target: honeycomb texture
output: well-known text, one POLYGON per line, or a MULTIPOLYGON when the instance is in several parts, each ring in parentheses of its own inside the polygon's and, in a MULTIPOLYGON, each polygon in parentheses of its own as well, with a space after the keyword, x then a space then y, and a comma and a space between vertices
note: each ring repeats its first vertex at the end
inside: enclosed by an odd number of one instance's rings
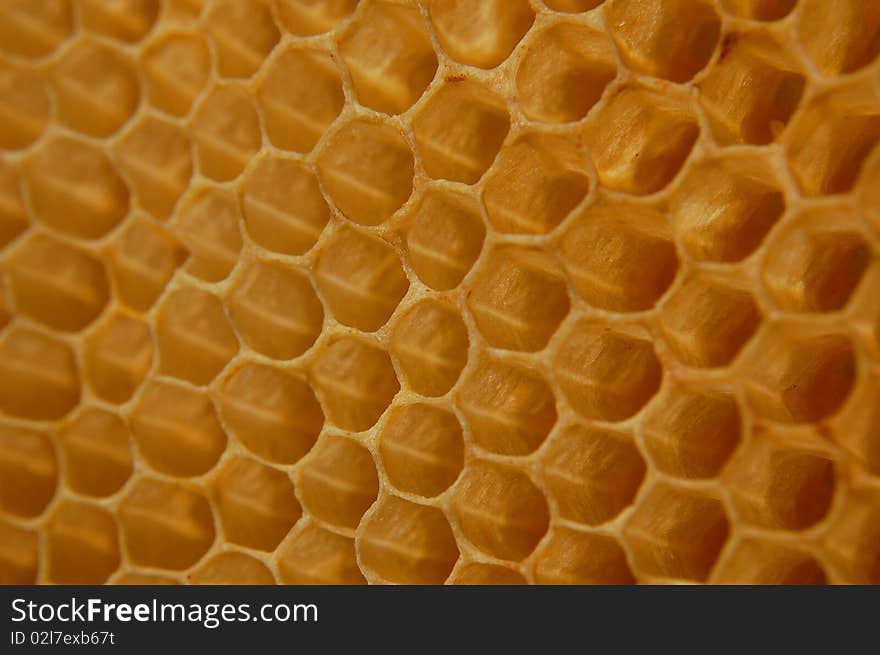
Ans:
POLYGON ((880 583, 880 149, 880 4, 865 0, 5 0, 0 17, 0 583, 251 584, 880 583))

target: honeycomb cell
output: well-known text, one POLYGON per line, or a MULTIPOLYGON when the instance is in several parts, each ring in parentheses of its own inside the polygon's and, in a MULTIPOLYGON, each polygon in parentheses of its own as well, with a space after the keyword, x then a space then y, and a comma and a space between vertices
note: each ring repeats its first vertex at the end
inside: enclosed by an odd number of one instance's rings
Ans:
POLYGON ((281 583, 289 585, 360 585, 366 583, 357 563, 354 540, 328 531, 311 522, 301 529, 279 550, 277 560, 281 583))
POLYGON ((248 78, 253 75, 279 40, 280 34, 273 20, 270 8, 267 4, 258 0, 221 0, 212 4, 204 19, 204 29, 213 46, 217 62, 217 71, 221 76, 231 78, 248 78))
POLYGON ((517 72, 516 82, 519 99, 524 113, 531 119, 548 123, 564 123, 582 119, 600 99, 606 87, 617 76, 617 64, 612 44, 604 33, 590 27, 572 24, 560 23, 543 31, 532 39, 517 72))
POLYGON ((844 508, 830 526, 824 540, 825 550, 831 560, 842 570, 845 582, 853 584, 880 584, 880 494, 875 490, 855 489, 850 495, 844 508))
POLYGON ((366 520, 359 534, 357 546, 360 562, 387 581, 404 584, 441 584, 449 575, 458 559, 459 553, 453 533, 442 511, 436 508, 419 505, 391 496, 385 496, 366 520))
POLYGON ((784 585, 827 585, 826 575, 818 561, 806 552, 778 545, 768 541, 750 538, 740 541, 719 564, 712 577, 713 584, 784 585))
POLYGON ((0 518, 0 564, 0 585, 35 585, 37 579, 39 564, 39 536, 37 532, 16 526, 0 518))
POLYGON ((249 93, 242 87, 234 85, 220 85, 214 87, 201 101, 191 121, 191 127, 196 146, 197 159, 200 172, 208 177, 218 181, 227 181, 237 178, 263 144, 258 115, 249 93))
POLYGON ((0 248, 4 247, 16 238, 27 229, 30 223, 22 194, 22 181, 18 170, 10 163, 0 160, 0 248))
POLYGON ((595 8, 602 4, 603 0, 544 0, 544 4, 549 8, 556 11, 568 13, 575 13, 584 12, 595 8))
POLYGON ((321 439, 311 451, 297 472, 296 483, 298 496, 311 515, 324 522, 342 528, 356 529, 363 515, 377 498, 379 486, 377 471, 370 452, 363 446, 348 438, 328 436, 321 439))
POLYGON ((166 297, 161 306, 156 321, 156 333, 160 358, 159 372, 200 385, 209 384, 238 352, 238 341, 225 314, 222 303, 214 294, 195 288, 184 288, 175 291, 166 297))
POLYGON ((273 551, 285 537, 302 513, 294 492, 294 488, 287 474, 246 457, 234 457, 226 462, 212 484, 212 496, 225 538, 229 541, 246 547, 269 552, 273 551))
POLYGON ((506 455, 526 455, 537 449, 547 437, 557 419, 556 404, 552 389, 540 374, 523 366, 484 355, 455 392, 455 403, 462 414, 475 442, 490 452, 506 455))
POLYGON ((503 560, 519 561, 525 558, 533 551, 549 528, 549 512, 545 498, 526 473, 509 466, 478 460, 470 464, 455 489, 451 509, 461 532, 471 543, 485 553, 503 560))
POLYGON ((109 3, 102 0, 82 0, 78 3, 80 14, 80 19, 84 28, 92 32, 105 35, 124 42, 136 42, 140 40, 150 31, 157 20, 160 8, 160 0, 125 0, 109 3))
POLYGON ((63 457, 66 484, 76 493, 94 497, 105 497, 115 494, 131 476, 133 469, 129 432, 122 420, 117 415, 89 406, 80 412, 59 430, 58 435, 63 457))
POLYGON ((0 510, 15 516, 30 518, 40 515, 55 495, 59 474, 56 451, 48 435, 42 432, 16 427, 6 423, 0 423, 0 510))
POLYGON ((483 337, 492 347, 532 352, 544 349, 568 313, 570 302, 564 278, 554 259, 543 251, 508 245, 491 251, 477 270, 467 298, 467 305, 483 337))
POLYGON ((623 585, 633 584, 635 580, 627 564, 625 553, 613 537, 598 534, 581 532, 562 527, 553 530, 549 538, 536 555, 534 563, 535 583, 545 585, 583 585, 590 584, 623 585))
POLYGON ((587 418, 614 422, 626 420, 641 410, 658 391, 663 371, 651 341, 646 340, 641 333, 623 326, 613 328, 597 322, 582 319, 564 339, 555 357, 554 366, 557 379, 569 403, 576 412, 587 418))
POLYGON ((197 585, 275 585, 276 581, 270 570, 259 560, 245 554, 237 552, 223 552, 217 554, 198 566, 187 578, 189 583, 197 585))
POLYGON ((84 341, 84 373, 91 389, 97 396, 109 402, 119 404, 129 400, 144 380, 151 368, 153 359, 153 342, 148 324, 136 316, 117 310, 106 318, 84 341))
POLYGON ((34 234, 21 244, 11 255, 6 265, 9 285, 19 311, 52 328, 63 331, 78 331, 90 324, 104 309, 109 299, 109 287, 106 273, 101 261, 86 251, 44 234, 34 234))
POLYGON ((429 15, 439 42, 448 55, 462 63, 488 69, 498 66, 508 57, 533 24, 535 15, 527 0, 432 0, 429 5, 429 15))
POLYGON ((379 452, 384 470, 391 484, 402 491, 428 497, 435 496, 443 492, 458 478, 464 463, 464 446, 462 429, 455 415, 446 409, 420 403, 414 403, 395 408, 379 436, 379 452))
POLYGON ((32 0, 11 0, 4 4, 4 10, 0 16, 0 50, 11 54, 32 58, 42 57, 49 54, 59 47, 73 31, 74 27, 73 9, 70 0, 46 0, 39 2, 32 0))
POLYGON ((26 148, 39 138, 46 128, 49 121, 49 99, 45 83, 36 72, 0 63, 0 149, 11 150, 26 148))
POLYGON ((222 385, 219 400, 224 423, 235 437, 254 453, 271 461, 283 464, 293 464, 312 448, 323 426, 324 415, 312 390, 304 380, 271 367, 253 363, 248 363, 233 371, 222 385))
POLYGON ((102 585, 119 566, 120 560, 117 525, 112 514, 103 508, 80 502, 65 500, 54 508, 47 520, 44 536, 46 556, 46 579, 52 584, 102 585))
POLYGON ((797 26, 799 41, 813 62, 822 73, 828 76, 835 76, 854 72, 872 63, 880 52, 880 7, 872 3, 865 3, 858 0, 839 0, 832 5, 820 0, 801 0, 797 18, 797 26))
POLYGON ((404 112, 419 99, 435 75, 438 63, 421 14, 417 6, 407 6, 390 2, 374 1, 359 13, 351 29, 339 42, 339 50, 350 74, 355 93, 360 104, 380 112, 395 114, 404 112))
POLYGON ((235 280, 226 297, 227 308, 239 335, 250 347, 271 358, 282 360, 297 357, 310 348, 322 331, 323 309, 305 271, 279 263, 257 261, 248 265, 235 280))
POLYGON ((425 170, 431 177, 470 184, 477 183, 495 159, 509 131, 510 120, 504 100, 481 84, 466 80, 460 81, 454 78, 439 89, 412 120, 413 132, 425 170))
POLYGON ((338 427, 357 432, 371 428, 388 407, 400 388, 395 372, 387 352, 360 339, 352 337, 342 337, 324 347, 311 367, 311 378, 330 420, 338 427))
POLYGON ((237 263, 242 246, 238 214, 233 194, 225 190, 211 187, 202 187, 183 201, 176 218, 176 233, 190 254, 186 269, 190 274, 209 282, 216 282, 225 279, 237 263))
POLYGON ((331 30, 354 11, 357 5, 357 0, 274 0, 274 5, 278 18, 284 28, 291 33, 304 36, 321 33, 331 30))
POLYGON ((695 490, 686 490, 667 483, 655 483, 641 499, 623 527, 623 536, 629 548, 635 569, 641 573, 659 577, 705 582, 728 536, 729 526, 722 503, 715 498, 695 490))
POLYGON ((333 59, 326 51, 298 49, 287 49, 272 60, 260 82, 258 100, 269 140, 278 148, 305 153, 311 151, 331 123, 339 116, 345 103, 340 73, 333 59))
POLYGON ((632 503, 645 476, 646 466, 631 436, 617 432, 571 425, 552 440, 542 456, 543 477, 550 497, 555 501, 561 516, 569 520, 590 525, 596 525, 611 520, 632 503))
POLYGON ((198 562, 211 546, 215 539, 214 522, 210 506, 202 493, 182 483, 145 477, 137 480, 127 493, 118 509, 118 517, 121 523, 123 542, 129 561, 137 565, 173 570, 183 570, 198 562))
POLYGON ((182 477, 198 476, 212 469, 226 448, 227 438, 219 422, 210 398, 204 393, 180 385, 150 380, 145 387, 129 417, 132 433, 139 450, 153 468, 162 473, 182 477))
POLYGON ((591 205, 577 215, 571 226, 563 235, 560 245, 561 262, 568 277, 578 294, 593 306, 612 311, 631 312, 651 309, 675 279, 679 265, 673 235, 663 214, 649 207, 627 203, 605 201, 591 205))
POLYGON ((343 324, 368 332, 375 331, 387 322, 408 290, 409 283, 398 256, 393 247, 383 240, 348 227, 341 227, 334 232, 325 244, 314 265, 314 275, 318 289, 336 319, 343 324))
POLYGON ((163 35, 146 47, 142 55, 142 73, 145 80, 148 99, 150 104, 159 109, 175 116, 185 116, 204 87, 210 75, 211 64, 210 53, 202 36, 196 33, 178 32, 163 35))
POLYGON ((447 580, 447 584, 462 585, 525 585, 526 581, 522 574, 512 569, 499 565, 474 562, 458 566, 452 576, 447 580))
POLYGON ((317 162, 318 172, 324 189, 341 212, 352 221, 365 225, 378 225, 392 216, 408 199, 412 191, 414 168, 413 154, 399 132, 385 124, 358 119, 348 123, 332 136, 319 155, 317 162))
POLYGON ((763 21, 773 21, 782 19, 790 13, 797 4, 799 0, 721 0, 721 5, 726 12, 739 17, 763 21))
POLYGON ((390 349, 405 377, 409 388, 424 396, 443 396, 454 386, 467 362, 469 341, 466 327, 458 311, 452 306, 436 300, 425 300, 415 306, 397 320, 392 333, 390 349))

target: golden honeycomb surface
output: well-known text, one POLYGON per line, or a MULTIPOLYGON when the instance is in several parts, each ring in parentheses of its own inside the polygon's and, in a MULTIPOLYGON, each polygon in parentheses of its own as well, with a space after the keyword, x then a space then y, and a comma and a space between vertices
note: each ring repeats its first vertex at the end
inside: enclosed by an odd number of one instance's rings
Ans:
POLYGON ((880 3, 866 0, 4 0, 0 4, 0 583, 250 584, 880 583, 880 148, 880 3))

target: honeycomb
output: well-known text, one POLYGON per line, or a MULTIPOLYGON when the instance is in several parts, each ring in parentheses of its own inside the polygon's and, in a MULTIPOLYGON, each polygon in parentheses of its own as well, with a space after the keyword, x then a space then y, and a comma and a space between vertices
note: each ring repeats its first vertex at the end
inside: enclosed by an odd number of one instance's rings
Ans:
POLYGON ((880 3, 863 0, 2 0, 0 42, 0 583, 162 584, 880 583, 880 148, 880 3))

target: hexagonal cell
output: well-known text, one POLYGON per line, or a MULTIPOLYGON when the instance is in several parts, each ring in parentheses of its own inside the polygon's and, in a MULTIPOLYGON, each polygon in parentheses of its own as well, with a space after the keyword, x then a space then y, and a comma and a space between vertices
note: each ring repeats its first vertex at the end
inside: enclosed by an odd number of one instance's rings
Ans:
POLYGON ((273 585, 277 582, 270 571, 261 561, 243 553, 229 551, 218 553, 200 565, 187 577, 188 583, 198 585, 273 585))
POLYGON ((212 469, 226 448, 227 438, 218 420, 211 400, 206 394, 179 385, 151 380, 145 387, 129 417, 132 433, 139 450, 152 467, 165 474, 182 477, 198 476, 212 469))
POLYGON ((160 359, 159 372, 201 385, 209 384, 238 352, 238 341, 226 316, 222 303, 219 298, 205 291, 195 288, 181 288, 167 296, 160 307, 156 322, 156 330, 160 359))
POLYGON ((364 514, 377 498, 379 487, 379 482, 372 456, 366 448, 354 441, 345 437, 325 436, 316 444, 297 471, 296 483, 298 495, 306 509, 315 517, 327 523, 343 528, 355 529, 364 514))
POLYGON ((338 321, 366 332, 375 331, 387 322, 408 290, 409 283, 398 256, 393 247, 384 240, 348 227, 342 226, 334 232, 321 251, 314 265, 314 274, 319 291, 338 321))
POLYGON ((458 310, 452 305, 429 299, 418 304, 397 320, 391 335, 390 348, 405 376, 409 388, 424 396, 443 396, 450 390, 458 379, 467 361, 469 344, 467 330, 458 310))
POLYGON ((142 68, 150 104, 159 109, 175 116, 185 116, 204 87, 209 77, 211 66, 210 53, 204 40, 199 33, 180 33, 166 34, 148 45, 141 56, 142 68))
POLYGON ((722 156, 702 160, 689 166, 681 183, 672 195, 668 216, 684 247, 692 257, 703 261, 738 262, 752 254, 758 247, 785 210, 785 200, 775 174, 763 159, 749 156, 739 157, 722 156))
POLYGON ((118 404, 126 402, 135 392, 141 384, 151 368, 153 359, 153 343, 148 323, 135 316, 117 310, 106 318, 99 327, 88 336, 84 344, 84 371, 90 387, 96 395, 109 402, 118 404))
POLYGON ((15 299, 17 310, 53 328, 64 331, 78 331, 90 324, 104 309, 109 299, 109 287, 105 270, 100 260, 88 252, 43 234, 33 234, 14 251, 6 264, 10 289, 15 299))
POLYGON ((740 540, 714 571, 711 581, 714 584, 757 585, 826 585, 828 580, 819 562, 813 557, 805 552, 755 538, 740 540))
POLYGON ((276 147, 303 153, 311 151, 331 123, 339 116, 345 103, 340 73, 332 57, 325 50, 287 49, 270 62, 259 86, 258 99, 269 139, 276 147))
POLYGON ((833 76, 850 73, 865 67, 874 61, 880 53, 880 7, 872 3, 866 4, 857 0, 839 0, 832 6, 821 0, 801 0, 797 17, 798 38, 811 59, 824 75, 833 76))
POLYGON ((81 0, 78 4, 83 27, 89 31, 105 35, 126 42, 136 42, 143 38, 152 28, 158 18, 160 7, 160 0, 124 0, 120 2, 108 3, 101 0, 81 0))
POLYGON ((495 248, 486 258, 476 272, 471 289, 467 296, 467 305, 483 337, 492 347, 531 352, 543 350, 568 313, 570 302, 564 278, 554 259, 544 251, 516 246, 495 248))
POLYGON ((412 191, 414 168, 413 154, 399 132, 384 124, 363 119, 357 119, 348 123, 332 136, 318 157, 317 166, 323 187, 340 211, 354 222, 366 225, 378 225, 392 216, 408 199, 412 191))
POLYGON ((654 484, 642 498, 623 527, 623 537, 629 548, 635 569, 648 575, 701 582, 707 579, 728 537, 729 525, 723 505, 719 500, 700 491, 680 488, 664 482, 654 484))
POLYGON ((249 362, 236 370, 224 381, 220 394, 220 407, 224 421, 235 437, 256 454, 269 460, 283 464, 293 464, 312 448, 323 426, 324 415, 312 390, 305 381, 274 368, 249 362))
POLYGON ((60 419, 75 407, 80 400, 80 377, 74 354, 67 343, 27 328, 14 325, 0 337, 0 411, 18 417, 39 420, 60 419))
POLYGON ((485 553, 503 560, 519 561, 525 558, 533 551, 549 528, 549 512, 545 498, 526 473, 512 467, 485 461, 476 460, 469 464, 453 495, 451 509, 461 532, 471 543, 485 553))
POLYGON ((208 282, 215 282, 225 279, 237 263, 242 246, 238 214, 233 194, 225 189, 203 187, 198 189, 184 200, 177 213, 175 226, 177 234, 190 253, 186 268, 189 273, 208 282))
POLYGON ((594 306, 612 311, 631 312, 651 309, 673 282, 678 272, 679 263, 672 232, 664 215, 649 207, 616 201, 601 201, 589 206, 577 216, 571 227, 563 236, 560 247, 561 261, 570 281, 580 296, 594 306))
POLYGON ((351 29, 339 42, 339 50, 348 69, 358 101, 363 105, 387 114, 397 114, 405 111, 417 101, 433 78, 438 64, 424 21, 417 6, 407 6, 390 2, 373 1, 359 14, 351 29))
POLYGON ((301 515, 302 511, 294 493, 294 488, 287 474, 246 457, 234 457, 227 461, 212 483, 212 495, 225 537, 228 541, 250 548, 272 552, 284 538, 301 515))
POLYGON ((588 429, 578 425, 571 425, 552 440, 542 456, 543 477, 549 493, 557 503, 561 517, 594 526, 611 520, 632 503, 645 476, 646 465, 630 435, 593 428, 588 429))
POLYGON ((35 217, 58 231, 80 238, 93 239, 103 236, 117 225, 128 212, 130 200, 128 189, 109 158, 97 147, 72 138, 60 136, 44 143, 30 155, 25 165, 25 177, 30 189, 30 197, 35 217))
POLYGON ((422 164, 430 177, 472 184, 480 179, 495 159, 510 129, 510 120, 504 99, 477 82, 453 79, 438 89, 414 118, 412 123, 414 136, 421 155, 422 164))
POLYGON ((274 359, 284 360, 299 356, 311 347, 321 332, 324 315, 323 308, 306 273, 299 269, 281 263, 257 261, 246 266, 227 292, 227 309, 240 336, 251 347, 263 354, 274 359))
POLYGON ((461 426, 453 412, 430 405, 417 403, 395 408, 379 436, 379 452, 384 470, 391 484, 402 491, 429 497, 436 496, 444 491, 458 478, 464 463, 464 444, 461 426))
POLYGON ((535 583, 543 585, 584 585, 588 584, 627 585, 635 584, 635 580, 629 568, 624 551, 613 537, 599 534, 579 532, 565 527, 554 528, 549 539, 536 554, 534 565, 535 583))
POLYGON ((139 478, 129 490, 118 509, 118 516, 121 523, 123 540, 128 558, 133 564, 170 570, 183 570, 198 562, 211 546, 215 540, 214 521, 209 503, 201 492, 182 483, 149 478, 139 478))
POLYGON ((854 584, 880 584, 880 493, 875 490, 857 488, 851 491, 843 508, 829 528, 824 540, 825 550, 828 556, 844 573, 844 581, 854 584))
POLYGON ((500 565, 477 562, 469 562, 463 565, 459 565, 448 580, 446 584, 461 585, 526 585, 526 580, 520 572, 500 565))
POLYGON ((506 60, 534 22, 535 14, 527 0, 432 0, 429 6, 430 18, 439 41, 446 53, 459 62, 484 68, 494 68, 506 60))
POLYGON ((441 584, 449 575, 458 559, 459 553, 454 536, 446 518, 441 510, 412 503, 393 496, 385 496, 366 520, 360 533, 357 548, 361 563, 389 582, 405 584, 441 584))
POLYGON ((219 85, 204 96, 191 121, 191 127, 196 145, 196 152, 200 172, 208 177, 218 181, 226 181, 234 179, 240 175, 246 165, 261 148, 262 138, 258 115, 250 96, 244 87, 234 85, 219 85))
POLYGON ((395 372, 387 352, 362 340, 351 337, 342 337, 324 347, 311 367, 310 376, 322 400, 329 419, 337 426, 345 430, 362 431, 371 428, 388 407, 400 388, 395 372))
POLYGON ((250 78, 280 39, 280 34, 273 20, 271 10, 267 3, 256 0, 222 0, 212 4, 204 19, 205 32, 213 44, 217 59, 217 69, 220 76, 233 78, 250 78))
POLYGON ((277 561, 281 583, 291 585, 359 585, 367 583, 359 569, 356 558, 354 540, 328 531, 311 522, 298 531, 278 552, 277 561))
POLYGON ((726 12, 739 17, 763 21, 773 21, 782 19, 790 13, 797 4, 798 0, 721 0, 721 6, 726 12))
POLYGON ((39 565, 39 536, 37 532, 16 526, 0 518, 0 575, 0 585, 32 585, 36 584, 39 565))
POLYGON ((465 419, 474 441, 488 451, 506 455, 526 455, 537 449, 547 437, 557 419, 556 404, 552 389, 539 373, 522 366, 484 355, 459 387, 455 395, 455 403, 465 419))
POLYGON ((46 2, 35 2, 31 0, 12 0, 4 5, 4 10, 0 16, 0 50, 29 58, 37 58, 47 55, 56 49, 74 31, 74 22, 73 11, 70 0, 50 0, 46 2))
POLYGON ((531 119, 549 123, 563 123, 582 119, 600 99, 606 87, 617 75, 617 63, 612 45, 606 34, 590 27, 572 24, 560 23, 541 32, 530 41, 527 52, 520 64, 516 79, 518 95, 524 113, 531 119))
POLYGON ((653 344, 640 331, 622 326, 613 327, 602 323, 583 320, 577 323, 561 344, 554 361, 554 368, 559 384, 575 411, 587 418, 614 422, 626 420, 640 411, 657 392, 660 386, 663 370, 654 350, 653 344))
POLYGON ((284 28, 296 35, 308 35, 317 34, 331 30, 355 10, 358 0, 274 0, 274 6, 279 20, 284 28))
POLYGON ((12 515, 29 518, 40 515, 55 495, 59 474, 57 456, 51 440, 47 434, 28 429, 16 427, 5 423, 0 423, 0 494, 0 509, 12 515))
POLYGON ((120 559, 117 524, 112 514, 104 509, 93 505, 65 500, 55 507, 48 518, 44 534, 47 566, 46 579, 53 584, 96 585, 103 584, 119 565, 120 559))
POLYGON ((591 187, 582 153, 572 139, 552 135, 530 134, 520 138, 504 149, 493 167, 483 192, 483 199, 490 221, 496 229, 502 232, 518 234, 545 234, 552 231, 583 199, 591 187))
POLYGON ((118 416, 100 409, 89 407, 78 413, 74 419, 59 430, 58 435, 63 457, 66 484, 76 493, 96 497, 104 497, 112 495, 122 487, 132 474, 133 470, 129 431, 118 416))
POLYGON ((24 148, 32 144, 45 131, 49 118, 49 99, 46 86, 41 77, 31 70, 0 63, 0 115, 3 119, 0 123, 0 149, 12 150, 24 148))
POLYGON ((30 222, 22 193, 22 181, 18 169, 10 162, 0 160, 0 248, 4 247, 17 237, 28 228, 30 222))

